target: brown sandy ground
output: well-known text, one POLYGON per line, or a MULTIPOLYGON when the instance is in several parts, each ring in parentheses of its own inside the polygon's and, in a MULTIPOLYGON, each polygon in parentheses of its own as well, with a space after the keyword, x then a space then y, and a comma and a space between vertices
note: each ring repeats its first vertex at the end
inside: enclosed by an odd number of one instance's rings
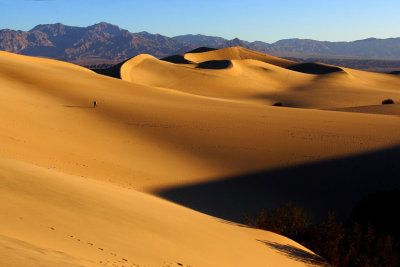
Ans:
MULTIPOLYGON (((159 61, 148 56, 140 56, 128 61, 121 80, 105 77, 74 65, 51 60, 27 57, 0 52, 0 177, 1 202, 0 253, 2 262, 15 266, 24 261, 51 266, 53 262, 89 266, 96 264, 124 266, 231 266, 293 266, 309 264, 315 257, 298 244, 275 234, 237 226, 177 205, 146 193, 157 193, 171 199, 175 197, 174 190, 205 184, 212 187, 196 192, 205 206, 207 198, 218 201, 218 197, 231 199, 231 192, 240 192, 236 196, 249 210, 255 199, 259 205, 272 204, 271 199, 286 200, 284 194, 250 190, 265 184, 271 172, 291 169, 289 173, 273 173, 274 178, 295 177, 274 188, 287 189, 287 196, 302 181, 310 181, 293 173, 310 174, 301 169, 328 161, 329 169, 347 170, 352 159, 391 150, 390 157, 374 156, 357 162, 355 172, 366 162, 374 162, 378 171, 387 158, 393 160, 399 142, 400 118, 396 116, 275 107, 266 104, 278 101, 300 107, 331 108, 378 104, 382 99, 398 97, 398 77, 350 70, 322 75, 314 75, 286 69, 286 61, 267 63, 258 59, 220 59, 232 61, 227 69, 202 69, 159 61), (261 172, 269 174, 258 180, 252 179, 249 188, 244 187, 245 181, 230 178, 261 172), (213 183, 239 181, 230 185, 235 190, 221 191, 213 183), (254 88, 240 88, 239 83, 246 84, 245 77, 254 88), (207 84, 209 79, 213 80, 200 91, 199 80, 207 84), (6 257, 11 249, 18 256, 6 257), (152 76, 150 69, 164 74, 152 76), (284 83, 288 73, 293 82, 284 83), (189 77, 182 82, 179 76, 189 77), (265 84, 261 90, 256 84, 265 84), (93 108, 94 99, 99 105, 93 108), (180 82, 188 86, 180 88, 180 82)), ((326 165, 321 164, 313 174, 307 201, 324 203, 322 194, 314 194, 320 185, 334 183, 335 173, 326 176, 326 165)), ((208 213, 222 217, 240 216, 240 211, 223 205, 208 213), (219 208, 229 214, 217 213, 219 208)), ((339 184, 361 184, 360 176, 347 175, 339 184)), ((185 198, 177 202, 190 206, 186 199, 188 190, 181 194, 185 198)), ((334 192, 328 191, 329 201, 333 201, 334 192)), ((337 199, 344 192, 338 190, 337 199)), ((350 197, 352 192, 343 187, 350 197)))

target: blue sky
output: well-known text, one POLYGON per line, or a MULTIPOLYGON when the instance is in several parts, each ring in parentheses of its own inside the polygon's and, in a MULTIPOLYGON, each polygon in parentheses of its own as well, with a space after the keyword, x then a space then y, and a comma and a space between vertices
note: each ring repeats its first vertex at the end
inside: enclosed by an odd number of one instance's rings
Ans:
POLYGON ((132 32, 146 31, 170 36, 174 36, 188 33, 218 36, 230 39, 237 37, 244 40, 252 41, 257 40, 269 42, 290 38, 301 38, 332 41, 349 41, 374 37, 379 38, 400 37, 400 0, 373 1, 369 0, 300 0, 276 0, 272 1, 264 0, 157 0, 0 0, 0 29, 28 30, 39 24, 44 24, 60 22, 72 26, 88 26, 103 21, 115 24, 132 32))

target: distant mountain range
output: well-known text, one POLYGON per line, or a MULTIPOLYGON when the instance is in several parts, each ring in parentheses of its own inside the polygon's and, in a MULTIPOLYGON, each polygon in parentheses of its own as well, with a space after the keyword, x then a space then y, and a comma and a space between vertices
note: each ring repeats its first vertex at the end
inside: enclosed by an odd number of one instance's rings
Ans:
POLYGON ((233 46, 241 46, 249 49, 282 57, 304 58, 308 57, 321 58, 327 57, 332 58, 336 57, 341 58, 395 59, 400 60, 400 38, 378 39, 372 38, 351 42, 328 42, 303 39, 293 39, 281 40, 271 44, 259 41, 249 42, 238 39, 229 40, 219 37, 200 35, 186 35, 171 37, 145 32, 133 33, 108 23, 103 22, 87 27, 76 27, 64 25, 59 23, 55 24, 38 25, 28 32, 5 29, 0 30, 0 50, 26 55, 46 57, 82 64, 83 63, 91 64, 105 62, 118 62, 139 54, 147 53, 160 58, 167 56, 186 52, 202 46, 216 48, 221 48, 233 46))
POLYGON ((136 33, 132 33, 115 25, 103 22, 87 27, 75 27, 64 25, 59 23, 55 24, 39 25, 27 32, 21 31, 15 31, 7 29, 0 31, 0 50, 26 55, 46 57, 72 62, 89 61, 93 62, 108 61, 121 61, 136 55, 144 53, 150 54, 158 57, 185 52, 194 48, 194 45, 175 39, 156 34, 150 34, 146 32, 136 33))
POLYGON ((252 50, 283 57, 345 57, 352 58, 375 59, 400 59, 400 38, 379 39, 373 38, 350 42, 336 42, 318 41, 307 39, 291 39, 281 40, 271 44, 259 41, 249 42, 238 39, 229 40, 218 37, 213 37, 201 35, 181 35, 172 38, 200 46, 205 46, 217 48, 221 48, 233 46, 241 46, 252 50))

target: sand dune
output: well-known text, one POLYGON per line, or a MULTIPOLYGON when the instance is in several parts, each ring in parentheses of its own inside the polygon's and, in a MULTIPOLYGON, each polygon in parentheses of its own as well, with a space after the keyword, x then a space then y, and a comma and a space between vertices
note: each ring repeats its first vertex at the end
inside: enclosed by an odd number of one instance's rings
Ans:
POLYGON ((390 104, 388 105, 378 105, 364 106, 352 107, 333 109, 335 111, 343 111, 348 112, 363 113, 376 114, 389 115, 393 115, 400 116, 400 104, 390 104))
MULTIPOLYGON (((176 90, 193 94, 225 99, 237 100, 241 100, 245 99, 250 101, 261 99, 260 95, 265 94, 275 94, 280 90, 286 91, 287 85, 280 82, 287 79, 287 70, 277 67, 273 65, 252 59, 242 60, 223 60, 207 61, 194 65, 181 65, 162 61, 148 55, 140 55, 130 60, 123 65, 121 69, 121 79, 139 84, 155 87, 161 87, 176 90), (251 74, 252 79, 249 78, 251 74)), ((312 77, 306 77, 301 73, 291 71, 293 81, 302 80, 312 81, 312 77)))
MULTIPOLYGON (((19 78, 11 76, 2 77, 2 124, 0 128, 3 146, 0 150, 1 155, 68 173, 117 183, 133 188, 147 190, 200 181, 263 169, 274 168, 367 151, 391 145, 398 141, 398 118, 386 118, 374 119, 374 129, 370 130, 371 115, 340 113, 324 111, 283 108, 234 102, 227 100, 203 97, 161 88, 142 86, 71 68, 67 71, 49 70, 43 75, 42 68, 48 67, 46 62, 32 68, 26 65, 25 57, 15 56, 14 62, 1 65, 2 73, 6 73, 11 69, 28 69, 14 74, 19 78), (92 108, 93 99, 100 103, 96 109, 92 108), (299 121, 299 117, 307 118, 299 121), (360 142, 351 142, 356 139, 360 142)), ((69 68, 69 64, 59 63, 65 68, 69 68)))
POLYGON ((287 238, 268 232, 236 226, 145 194, 104 183, 65 174, 14 161, 0 159, 0 197, 1 205, 0 260, 1 266, 52 266, 56 265, 67 266, 247 266, 261 266, 265 265, 278 266, 282 264, 289 266, 304 266, 303 260, 312 260, 315 255, 287 238), (285 245, 305 252, 309 258, 287 257, 281 252, 266 245, 258 240, 285 245))
POLYGON ((280 101, 284 106, 308 108, 321 108, 326 109, 380 104, 382 100, 387 98, 400 99, 400 79, 395 75, 372 73, 337 67, 319 63, 298 63, 270 56, 238 47, 197 53, 189 53, 181 56, 181 60, 187 60, 183 62, 178 60, 172 62, 185 64, 176 64, 159 60, 142 54, 124 63, 121 69, 122 79, 128 81, 144 85, 161 87, 203 96, 270 105, 280 101))
MULTIPOLYGON (((103 76, 71 64, 45 59, 39 59, 0 52, 0 186, 1 212, 0 245, 1 265, 19 266, 29 258, 32 266, 52 266, 54 262, 70 266, 91 266, 102 263, 122 265, 174 266, 294 266, 307 264, 288 252, 286 245, 305 250, 301 246, 283 237, 271 233, 239 227, 177 205, 149 194, 202 183, 224 181, 229 177, 260 171, 270 171, 391 148, 400 144, 400 117, 271 106, 259 103, 278 101, 304 107, 339 107, 397 97, 396 84, 398 77, 350 70, 322 75, 314 75, 288 70, 276 64, 287 64, 278 60, 269 63, 244 56, 236 49, 241 59, 193 55, 189 59, 206 61, 225 60, 232 64, 223 68, 196 68, 197 64, 182 65, 161 61, 147 55, 138 56, 122 65, 121 80, 103 76), (275 249, 256 239, 276 244, 275 249), (325 84, 326 88, 308 87, 314 84, 325 84), (345 87, 338 90, 336 80, 345 87), (11 248, 14 256, 6 256, 11 248), (93 108, 94 99, 99 105, 93 108)), ((262 207, 270 197, 258 192, 254 196, 262 207)), ((239 217, 243 212, 232 207, 227 211, 239 217)), ((252 196, 253 192, 241 191, 241 195, 252 196)))
POLYGON ((268 55, 250 50, 240 47, 230 47, 228 48, 200 53, 196 50, 195 53, 188 53, 184 55, 185 59, 195 63, 200 63, 205 61, 216 60, 240 60, 251 59, 256 60, 270 64, 282 67, 287 67, 296 64, 296 62, 268 55))

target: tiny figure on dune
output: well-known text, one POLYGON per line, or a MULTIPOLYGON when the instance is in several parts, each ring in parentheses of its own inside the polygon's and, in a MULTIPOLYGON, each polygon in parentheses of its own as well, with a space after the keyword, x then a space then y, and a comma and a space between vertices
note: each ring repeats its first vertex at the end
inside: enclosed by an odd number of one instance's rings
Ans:
POLYGON ((94 101, 93 104, 94 109, 97 105, 97 101, 94 101))

